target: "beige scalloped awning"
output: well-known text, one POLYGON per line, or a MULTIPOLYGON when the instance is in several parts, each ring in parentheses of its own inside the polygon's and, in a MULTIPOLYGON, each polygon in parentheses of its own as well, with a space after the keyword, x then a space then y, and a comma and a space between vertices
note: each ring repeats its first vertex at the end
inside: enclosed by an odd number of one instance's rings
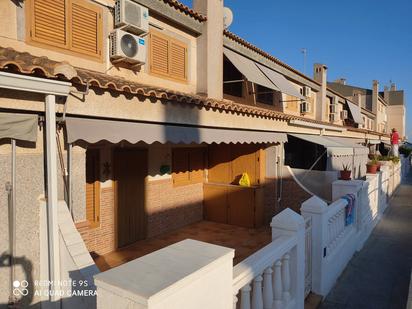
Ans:
POLYGON ((287 135, 283 133, 263 131, 238 130, 234 129, 195 127, 150 123, 134 122, 111 120, 91 119, 71 117, 66 117, 67 141, 71 143, 81 140, 90 143, 96 143, 100 141, 107 141, 111 143, 118 143, 122 141, 127 141, 133 144, 140 142, 144 142, 150 144, 157 142, 162 143, 184 144, 219 143, 282 143, 287 142, 287 135))
POLYGON ((280 90, 276 85, 272 83, 269 79, 257 66, 255 62, 227 48, 224 48, 224 54, 229 60, 239 71, 247 80, 254 83, 276 91, 280 90))
POLYGON ((0 113, 0 139, 13 139, 32 142, 36 142, 37 138, 38 120, 38 116, 30 114, 4 113, 0 113))

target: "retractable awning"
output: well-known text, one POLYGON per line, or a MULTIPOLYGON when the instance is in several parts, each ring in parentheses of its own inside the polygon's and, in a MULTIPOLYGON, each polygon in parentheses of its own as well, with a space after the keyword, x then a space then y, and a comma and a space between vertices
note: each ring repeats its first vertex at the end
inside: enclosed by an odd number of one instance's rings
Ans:
POLYGON ((354 122, 360 124, 364 124, 364 122, 363 118, 361 114, 361 110, 360 107, 347 100, 346 101, 346 102, 352 115, 354 122))
POLYGON ((338 142, 338 141, 333 140, 333 138, 315 135, 301 134, 289 134, 292 136, 306 141, 320 145, 326 148, 327 150, 328 156, 346 156, 353 155, 354 153, 353 147, 348 146, 338 142))
POLYGON ((150 123, 133 122, 110 120, 91 119, 70 117, 66 117, 67 141, 70 143, 81 140, 91 143, 96 143, 100 141, 107 141, 111 143, 118 143, 122 141, 127 141, 133 144, 140 142, 151 144, 155 142, 163 143, 186 144, 197 143, 195 144, 205 143, 209 144, 214 143, 282 143, 287 142, 287 135, 283 133, 260 131, 238 130, 234 129, 216 128, 191 127, 150 123))
POLYGON ((327 137, 325 138, 332 139, 335 141, 347 146, 352 147, 355 155, 360 155, 369 154, 369 148, 364 146, 360 145, 360 141, 359 139, 355 139, 342 137, 327 137))
POLYGON ((6 138, 32 142, 36 142, 37 138, 38 116, 30 114, 4 113, 0 113, 0 139, 6 138))
POLYGON ((307 99, 293 86, 293 84, 289 81, 281 74, 273 70, 258 63, 256 63, 256 64, 261 71, 269 78, 271 82, 277 86, 280 90, 281 92, 298 98, 303 100, 307 99))
POLYGON ((280 89, 273 84, 268 78, 268 77, 264 75, 262 71, 257 67, 255 62, 227 48, 224 48, 224 54, 229 60, 242 74, 249 81, 274 90, 279 91, 280 89))

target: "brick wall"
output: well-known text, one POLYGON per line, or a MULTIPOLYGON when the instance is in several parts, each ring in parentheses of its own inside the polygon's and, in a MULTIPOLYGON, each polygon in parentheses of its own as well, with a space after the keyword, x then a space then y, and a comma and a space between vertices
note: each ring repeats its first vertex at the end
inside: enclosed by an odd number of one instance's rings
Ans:
POLYGON ((173 230, 198 221, 202 220, 203 214, 203 183, 174 187, 171 179, 164 180, 150 181, 147 185, 147 198, 148 220, 148 237, 152 237, 168 231, 173 230))
POLYGON ((95 228, 90 228, 89 225, 83 222, 75 224, 83 238, 89 251, 99 255, 103 255, 116 249, 115 228, 114 203, 114 192, 113 188, 104 188, 101 190, 100 203, 100 226, 95 228))
POLYGON ((281 210, 286 208, 290 208, 296 212, 300 213, 300 207, 303 202, 312 196, 304 190, 294 179, 291 175, 285 174, 283 180, 282 188, 282 193, 281 210))
POLYGON ((266 224, 270 223, 273 216, 277 214, 279 212, 277 200, 276 202, 276 179, 271 179, 267 178, 265 181, 264 186, 264 224, 266 224))
MULTIPOLYGON (((203 212, 203 183, 177 187, 173 187, 172 179, 165 180, 151 181, 146 183, 146 207, 148 214, 148 237, 152 237, 181 227, 202 220, 203 212)), ((89 251, 99 255, 103 255, 116 249, 116 243, 114 205, 114 192, 113 188, 103 188, 101 191, 100 204, 100 226, 96 228, 90 228, 88 224, 84 222, 77 223, 76 226, 83 238, 89 251)))

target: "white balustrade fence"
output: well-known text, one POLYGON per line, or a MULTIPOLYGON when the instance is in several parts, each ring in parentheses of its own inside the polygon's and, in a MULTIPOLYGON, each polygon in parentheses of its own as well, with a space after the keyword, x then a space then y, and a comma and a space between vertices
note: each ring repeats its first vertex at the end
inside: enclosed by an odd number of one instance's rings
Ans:
POLYGON ((233 308, 248 309, 272 309, 303 308, 304 300, 304 278, 305 222, 301 216, 289 209, 286 209, 272 219, 272 242, 234 267, 233 274, 233 308))
POLYGON ((361 249, 375 226, 379 221, 388 204, 389 200, 401 182, 403 164, 409 164, 404 160, 399 164, 388 163, 382 166, 382 171, 375 175, 368 174, 366 180, 336 181, 332 184, 332 194, 334 202, 329 205, 318 197, 313 196, 302 204, 301 212, 305 220, 311 219, 312 225, 311 233, 312 237, 310 250, 306 249, 306 254, 311 254, 312 277, 312 291, 321 295, 326 296, 356 251, 361 249), (346 208, 349 202, 343 197, 348 194, 353 194, 356 198, 354 208, 354 218, 351 224, 346 223, 346 208))

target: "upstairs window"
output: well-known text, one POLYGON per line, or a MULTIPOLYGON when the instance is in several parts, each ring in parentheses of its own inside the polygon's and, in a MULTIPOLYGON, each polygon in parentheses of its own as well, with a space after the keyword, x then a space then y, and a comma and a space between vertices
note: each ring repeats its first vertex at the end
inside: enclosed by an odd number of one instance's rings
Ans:
POLYGON ((242 97, 243 95, 243 76, 236 68, 228 59, 224 58, 223 75, 223 80, 228 82, 223 84, 223 90, 224 94, 225 94, 238 97, 242 97))
POLYGON ((150 42, 150 70, 151 74, 169 78, 180 81, 188 81, 188 49, 186 44, 182 42, 156 31, 151 31, 149 36, 150 42))
POLYGON ((273 100, 274 92, 273 90, 263 86, 256 84, 256 101, 263 104, 269 105, 273 105, 273 100))
POLYGON ((27 9, 27 21, 28 41, 31 43, 39 43, 66 50, 94 58, 102 59, 102 11, 100 7, 85 0, 28 0, 26 5, 27 9))

